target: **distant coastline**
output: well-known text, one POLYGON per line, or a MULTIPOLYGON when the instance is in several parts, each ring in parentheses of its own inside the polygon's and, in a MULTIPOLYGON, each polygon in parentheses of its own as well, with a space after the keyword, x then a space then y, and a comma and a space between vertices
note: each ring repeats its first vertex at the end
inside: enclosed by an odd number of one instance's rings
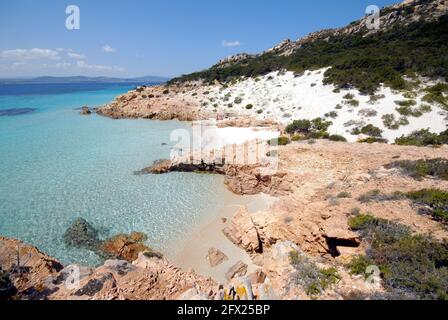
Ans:
POLYGON ((166 82, 171 79, 165 77, 153 76, 148 76, 132 78, 97 77, 75 76, 64 77, 42 76, 43 77, 27 78, 6 78, 0 79, 0 85, 23 84, 70 84, 113 83, 119 83, 123 84, 127 83, 152 84, 160 84, 166 82))

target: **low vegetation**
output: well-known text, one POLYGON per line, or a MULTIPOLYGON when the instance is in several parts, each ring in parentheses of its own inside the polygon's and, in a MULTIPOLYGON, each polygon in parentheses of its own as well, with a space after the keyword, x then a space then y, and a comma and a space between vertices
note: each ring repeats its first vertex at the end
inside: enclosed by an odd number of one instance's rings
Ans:
POLYGON ((384 114, 382 118, 384 126, 389 129, 392 130, 397 130, 401 127, 399 126, 405 126, 409 124, 409 120, 405 117, 403 116, 398 119, 397 120, 394 114, 384 114))
POLYGON ((426 94, 423 98, 422 100, 429 103, 434 104, 438 104, 443 107, 443 108, 448 109, 448 84, 444 83, 440 83, 433 86, 429 87, 425 89, 426 94))
POLYGON ((412 201, 420 206, 419 212, 422 214, 426 214, 432 216, 436 220, 448 225, 448 192, 438 189, 422 189, 424 190, 415 191, 408 193, 407 196, 412 201))
POLYGON ((360 139, 359 138, 358 143, 366 143, 370 144, 377 143, 388 143, 388 140, 383 138, 371 137, 369 137, 364 139, 360 139))
POLYGON ((399 191, 397 191, 391 194, 383 194, 380 190, 376 189, 363 194, 356 199, 362 203, 377 202, 403 200, 411 200, 418 208, 418 213, 430 216, 435 220, 444 224, 448 224, 448 192, 438 189, 423 189, 406 193, 399 191))
POLYGON ((354 231, 358 231, 363 239, 370 245, 365 255, 354 258, 347 266, 352 274, 370 276, 367 272, 369 266, 375 266, 379 268, 383 286, 389 292, 386 296, 405 299, 448 300, 448 241, 439 242, 429 236, 412 234, 409 228, 400 224, 381 219, 368 215, 359 215, 349 219, 349 225, 354 231))
POLYGON ((443 144, 448 144, 448 130, 445 131, 439 134, 433 133, 428 130, 430 129, 421 129, 423 130, 416 131, 406 136, 404 135, 399 138, 395 139, 395 144, 400 145, 426 146, 430 145, 435 146, 439 146, 443 144))
POLYGON ((344 191, 345 192, 341 192, 336 196, 341 199, 347 198, 351 198, 352 197, 351 193, 344 191))
POLYGON ((290 262, 295 271, 293 275, 293 283, 302 287, 310 297, 314 297, 322 293, 332 285, 336 284, 342 279, 335 268, 320 269, 308 258, 303 254, 297 251, 292 251, 290 254, 290 262))
POLYGON ((383 132, 381 129, 371 124, 369 124, 361 128, 356 128, 352 130, 352 134, 356 135, 363 134, 373 137, 381 137, 383 132))
POLYGON ((291 143, 291 141, 288 137, 282 136, 281 137, 274 139, 273 139, 268 142, 270 145, 274 145, 283 146, 287 145, 291 143))
MULTIPOLYGON (((367 36, 361 33, 334 35, 327 35, 315 41, 304 44, 300 49, 287 56, 279 55, 274 52, 268 52, 258 56, 250 57, 225 67, 215 66, 207 70, 173 79, 170 83, 192 80, 202 79, 211 84, 215 80, 225 83, 240 77, 255 77, 284 69, 298 73, 304 71, 333 66, 324 73, 324 84, 333 84, 338 88, 357 88, 363 93, 374 94, 382 83, 396 90, 404 90, 410 85, 402 76, 416 73, 423 76, 448 79, 448 58, 446 54, 448 50, 448 16, 444 15, 435 21, 411 23, 405 26, 399 25, 390 29, 367 36)), ((447 89, 439 86, 428 90, 427 102, 434 101, 446 102, 439 93, 447 89)))
POLYGON ((398 168, 405 174, 409 175, 415 179, 420 180, 426 177, 431 177, 444 180, 448 180, 448 160, 441 158, 434 159, 427 159, 429 160, 422 159, 413 161, 411 160, 406 160, 396 161, 391 163, 386 167, 393 168, 398 168))

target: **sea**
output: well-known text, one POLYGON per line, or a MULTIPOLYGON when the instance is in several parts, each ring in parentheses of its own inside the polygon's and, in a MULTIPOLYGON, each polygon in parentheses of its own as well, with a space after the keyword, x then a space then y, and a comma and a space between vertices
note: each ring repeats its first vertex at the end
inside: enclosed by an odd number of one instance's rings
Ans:
POLYGON ((221 176, 174 173, 163 175, 136 175, 135 172, 151 165, 155 160, 168 158, 175 142, 169 140, 172 130, 181 129, 190 130, 190 124, 176 121, 128 120, 115 120, 94 114, 87 116, 80 115, 81 106, 97 107, 134 88, 137 84, 113 84, 85 83, 80 84, 20 84, 0 85, 0 235, 15 238, 31 244, 65 264, 80 264, 94 266, 102 262, 96 254, 90 251, 68 246, 64 243, 63 234, 76 218, 83 218, 95 227, 103 239, 121 233, 136 231, 147 233, 148 238, 147 245, 164 253, 177 241, 182 241, 205 219, 230 203, 238 203, 238 198, 226 189, 221 176))

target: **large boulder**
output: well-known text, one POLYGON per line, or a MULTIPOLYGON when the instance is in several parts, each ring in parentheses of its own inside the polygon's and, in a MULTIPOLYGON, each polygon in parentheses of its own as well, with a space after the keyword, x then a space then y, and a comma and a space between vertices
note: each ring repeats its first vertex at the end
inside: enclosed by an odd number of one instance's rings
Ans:
POLYGON ((225 275, 227 280, 229 280, 229 281, 236 277, 242 277, 246 275, 248 267, 246 264, 241 261, 239 261, 234 265, 227 271, 225 275))
POLYGON ((140 252, 146 252, 153 253, 154 251, 143 243, 147 240, 147 236, 145 234, 137 232, 133 232, 129 235, 125 234, 120 234, 106 240, 102 243, 101 247, 101 251, 108 256, 118 259, 127 260, 125 261, 131 262, 136 261, 140 252))
POLYGON ((241 207, 234 216, 232 220, 232 224, 230 227, 226 227, 223 231, 227 238, 231 241, 236 245, 241 247, 249 253, 258 253, 262 252, 262 247, 260 242, 258 233, 251 216, 246 207, 241 207))

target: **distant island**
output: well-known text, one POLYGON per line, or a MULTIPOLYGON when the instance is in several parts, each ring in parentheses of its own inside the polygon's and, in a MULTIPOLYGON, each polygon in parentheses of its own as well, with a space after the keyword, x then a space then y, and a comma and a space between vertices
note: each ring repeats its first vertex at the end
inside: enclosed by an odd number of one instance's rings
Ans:
POLYGON ((169 78, 157 76, 147 76, 132 78, 97 77, 77 76, 60 77, 50 76, 41 76, 43 77, 29 78, 10 78, 0 79, 0 85, 11 84, 59 84, 82 83, 162 83, 166 82, 171 79, 169 78))

